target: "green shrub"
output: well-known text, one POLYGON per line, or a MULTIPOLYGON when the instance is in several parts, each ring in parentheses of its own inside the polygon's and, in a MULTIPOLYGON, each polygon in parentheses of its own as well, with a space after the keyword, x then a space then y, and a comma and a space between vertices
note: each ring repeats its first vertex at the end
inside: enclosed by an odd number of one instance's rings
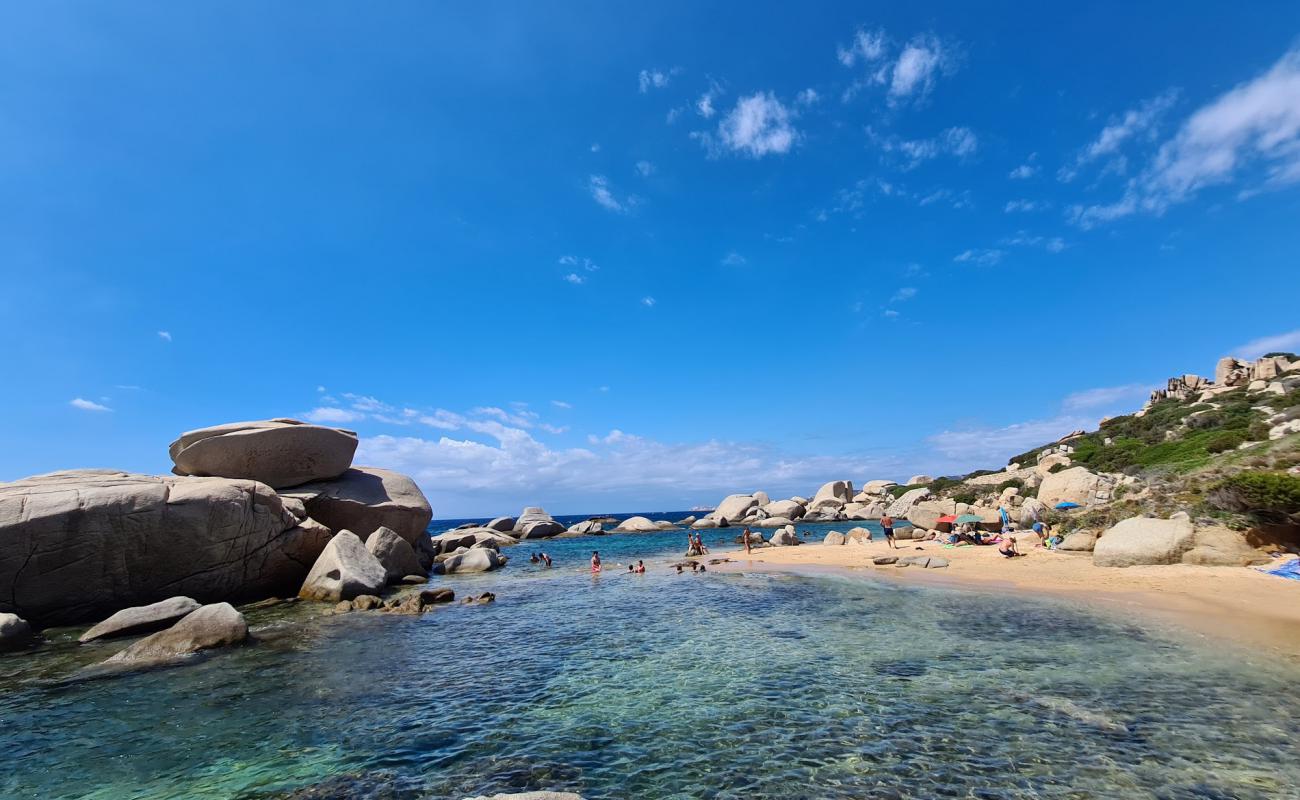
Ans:
POLYGON ((1218 453, 1236 449, 1240 445, 1247 441, 1246 434, 1238 430, 1215 431, 1212 436, 1205 442, 1204 447, 1208 453, 1218 453))
POLYGON ((1276 520, 1300 513, 1300 477, 1281 472, 1247 471, 1227 477, 1215 485, 1207 495, 1211 505, 1222 510, 1247 513, 1265 520, 1276 520))
POLYGON ((999 494, 1008 488, 1015 488, 1022 491, 1024 487, 1024 482, 1019 479, 1010 479, 999 484, 996 488, 996 490, 999 494))
POLYGON ((979 494, 972 490, 964 490, 956 493, 952 495, 951 499, 958 503, 965 503, 969 505, 974 504, 979 498, 979 494))

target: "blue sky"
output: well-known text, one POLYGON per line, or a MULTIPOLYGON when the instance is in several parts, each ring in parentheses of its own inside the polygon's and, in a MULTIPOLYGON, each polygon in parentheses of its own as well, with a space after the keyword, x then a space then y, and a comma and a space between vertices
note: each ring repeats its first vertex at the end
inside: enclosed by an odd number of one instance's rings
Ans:
POLYGON ((938 4, 659 4, 543 3, 228 4, 120 2, 8 5, 0 34, 0 316, 7 390, 0 394, 0 480, 73 466, 166 472, 166 446, 181 430, 240 419, 296 415, 360 431, 360 461, 404 470, 419 479, 440 516, 503 513, 538 503, 557 513, 684 508, 739 490, 806 494, 828 479, 896 478, 993 466, 1014 453, 1138 404, 1170 373, 1211 372, 1219 355, 1300 348, 1300 7, 1293 3, 1174 5, 938 4))

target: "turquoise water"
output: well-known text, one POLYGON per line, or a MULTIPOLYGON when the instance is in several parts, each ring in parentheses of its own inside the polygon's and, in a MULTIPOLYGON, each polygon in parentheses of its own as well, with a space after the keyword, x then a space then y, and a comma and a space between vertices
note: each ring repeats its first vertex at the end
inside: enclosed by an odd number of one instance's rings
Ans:
POLYGON ((420 618, 365 614, 325 617, 307 605, 249 613, 259 643, 172 669, 88 682, 52 682, 81 663, 102 659, 119 646, 75 649, 67 632, 44 654, 0 658, 0 796, 8 798, 271 798, 332 778, 366 798, 448 798, 545 788, 576 791, 588 798, 1295 798, 1300 784, 1300 701, 1291 694, 1300 668, 1077 610, 1064 603, 1022 600, 869 579, 672 573, 665 558, 681 549, 682 533, 550 541, 540 545, 558 561, 550 572, 529 565, 525 546, 502 572, 444 579, 461 594, 491 589, 499 602, 485 607, 446 607, 420 618), (599 548, 611 569, 598 579, 588 575, 584 558, 599 548), (647 557, 652 571, 643 577, 620 574, 618 563, 647 557))

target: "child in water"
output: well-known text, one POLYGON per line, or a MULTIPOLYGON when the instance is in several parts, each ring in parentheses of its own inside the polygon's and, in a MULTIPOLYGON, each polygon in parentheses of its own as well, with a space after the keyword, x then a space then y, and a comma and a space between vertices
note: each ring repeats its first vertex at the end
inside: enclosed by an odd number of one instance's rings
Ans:
POLYGON ((602 563, 598 551, 593 551, 591 562, 591 570, 592 574, 599 574, 602 570, 602 563))

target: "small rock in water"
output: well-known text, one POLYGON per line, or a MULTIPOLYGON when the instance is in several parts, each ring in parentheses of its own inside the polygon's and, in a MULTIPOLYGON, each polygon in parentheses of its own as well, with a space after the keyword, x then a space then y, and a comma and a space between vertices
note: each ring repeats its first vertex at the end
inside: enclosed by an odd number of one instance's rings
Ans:
POLYGON ((379 596, 364 594, 353 599, 351 602, 353 610, 363 611, 370 610, 383 606, 383 601, 379 596))
POLYGON ((13 613, 0 613, 0 650, 20 649, 30 644, 33 639, 33 632, 29 623, 13 613))
POLYGON ((345 600, 337 603, 334 608, 334 613, 347 613, 353 611, 353 601, 345 600))
POLYGON ((201 607, 198 602, 188 597, 174 597, 149 605, 123 609, 87 630, 79 639, 83 644, 97 639, 143 633, 167 627, 201 607))
POLYGON ((490 592, 486 592, 477 597, 470 596, 465 598, 463 602, 465 604, 483 605, 495 602, 495 595, 490 592))
POLYGON ((248 638, 248 628, 244 617, 228 603, 217 603, 203 606, 191 613, 171 627, 140 640, 108 659, 106 665, 139 665, 170 660, 204 650, 241 644, 248 638))
POLYGON ((440 588, 427 590, 420 592, 421 602, 427 605, 439 603, 449 603, 454 601, 455 597, 454 591, 448 588, 440 588))
POLYGON ((413 574, 402 577, 398 583, 410 585, 417 585, 426 583, 428 579, 423 576, 413 574))

